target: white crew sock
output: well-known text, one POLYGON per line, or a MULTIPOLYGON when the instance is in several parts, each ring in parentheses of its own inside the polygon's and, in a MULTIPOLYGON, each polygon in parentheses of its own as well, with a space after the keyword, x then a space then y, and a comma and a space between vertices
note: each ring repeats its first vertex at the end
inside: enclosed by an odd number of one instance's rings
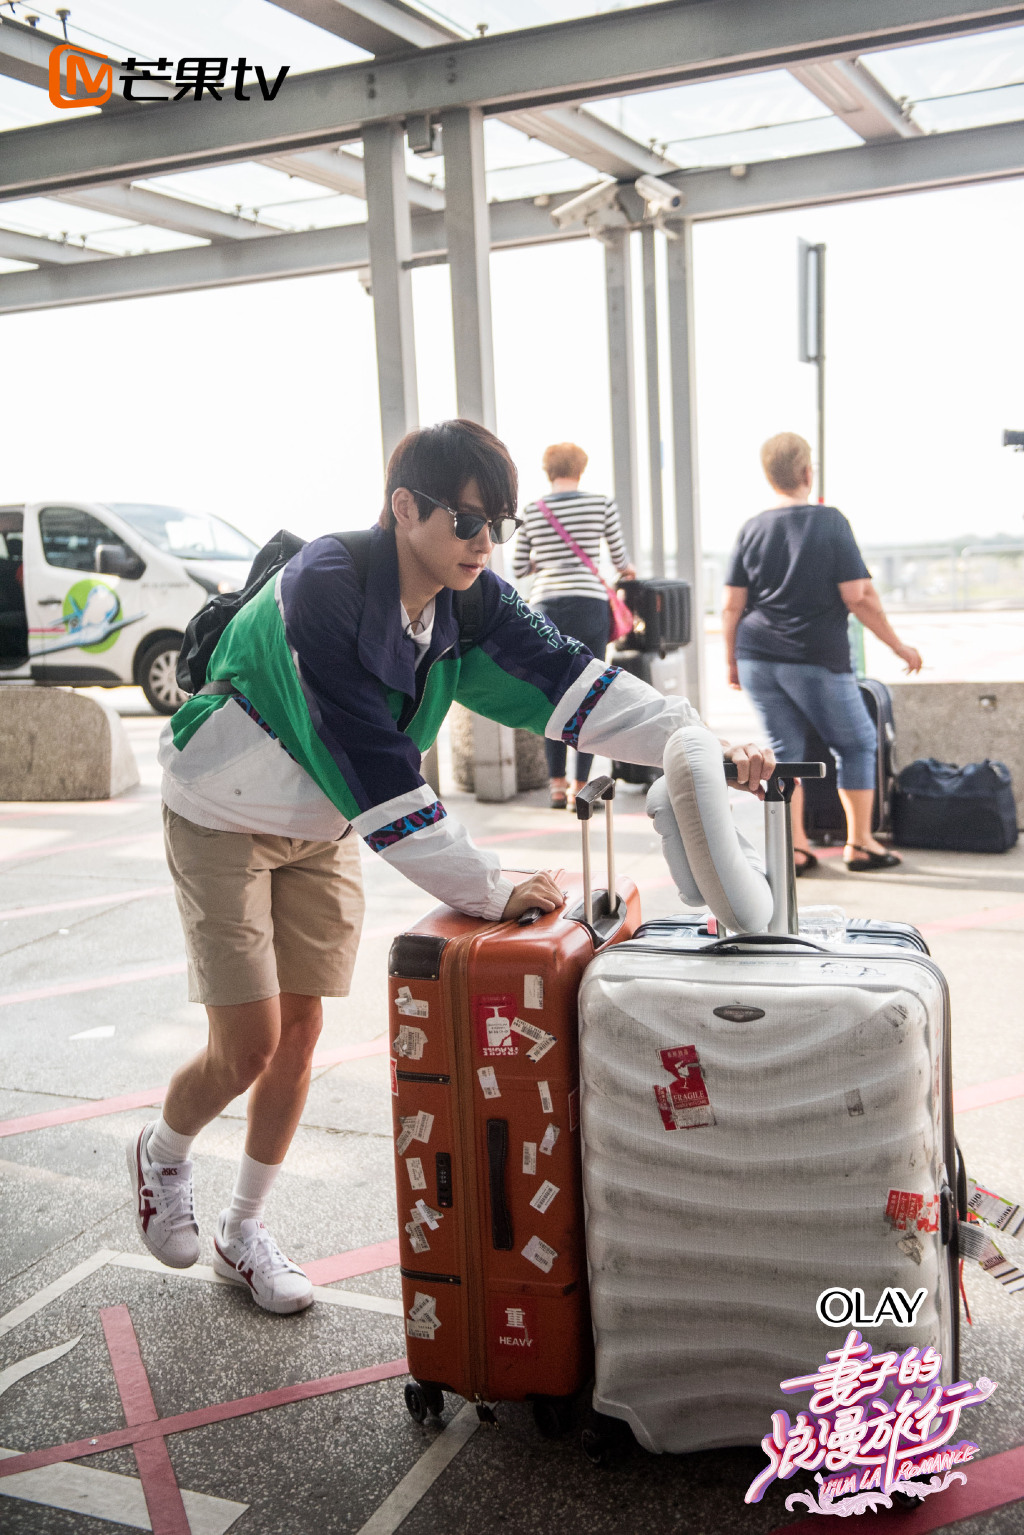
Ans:
POLYGON ((154 1124, 147 1148, 149 1158, 152 1163, 159 1166, 174 1165, 188 1159, 195 1137, 182 1135, 172 1129, 166 1122, 161 1113, 154 1124))
POLYGON ((282 1164, 273 1165, 261 1163, 243 1152, 230 1206, 225 1213, 225 1234, 229 1236, 237 1235, 242 1221, 249 1218, 261 1220, 265 1203, 282 1164))

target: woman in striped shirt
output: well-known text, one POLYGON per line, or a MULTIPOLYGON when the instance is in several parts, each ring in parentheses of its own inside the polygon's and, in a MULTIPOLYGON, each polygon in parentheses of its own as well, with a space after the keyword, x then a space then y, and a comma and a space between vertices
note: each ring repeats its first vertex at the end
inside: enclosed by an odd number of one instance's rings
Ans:
MULTIPOLYGON (((515 579, 536 573, 530 603, 546 614, 561 632, 579 639, 597 656, 604 656, 610 632, 610 607, 605 588, 545 518, 540 498, 525 508, 514 557, 513 572, 515 579)), ((577 444, 563 443, 547 447, 541 464, 551 484, 551 492, 542 501, 595 565, 598 561, 603 537, 619 576, 630 579, 636 575, 624 547, 616 503, 603 495, 580 492, 579 482, 589 457, 577 444)), ((569 808, 590 775, 592 755, 576 752, 576 772, 572 789, 565 775, 567 750, 565 743, 545 740, 552 808, 569 808)))

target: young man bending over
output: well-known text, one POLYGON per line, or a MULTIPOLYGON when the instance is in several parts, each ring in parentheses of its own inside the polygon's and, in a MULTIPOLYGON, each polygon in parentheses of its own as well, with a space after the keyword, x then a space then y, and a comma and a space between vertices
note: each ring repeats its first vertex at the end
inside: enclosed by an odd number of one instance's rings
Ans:
MULTIPOLYGON (((215 1226, 215 1267, 271 1312, 296 1312, 313 1300, 310 1280, 281 1251, 260 1218, 304 1108, 324 997, 348 994, 364 910, 357 837, 436 899, 487 921, 511 920, 532 906, 553 911, 563 900, 550 874, 540 872, 516 884, 502 875, 497 855, 477 848, 423 780, 418 768, 453 699, 499 722, 627 761, 658 766, 672 731, 699 718, 684 698, 666 698, 560 633, 487 567, 493 544, 506 542, 516 527, 517 474, 505 448, 489 431, 469 421, 453 421, 407 435, 390 459, 382 518, 357 551, 331 535, 312 540, 230 620, 209 662, 206 687, 176 713, 161 741, 165 839, 189 956, 189 999, 205 1004, 210 1024, 207 1047, 173 1076, 160 1115, 127 1149, 140 1235, 151 1252, 171 1267, 188 1268, 199 1256, 199 1235, 193 1207, 191 1148, 199 1131, 249 1088, 247 1138, 232 1199, 215 1226)), ((742 782, 755 790, 774 765, 769 751, 729 748, 742 782)))

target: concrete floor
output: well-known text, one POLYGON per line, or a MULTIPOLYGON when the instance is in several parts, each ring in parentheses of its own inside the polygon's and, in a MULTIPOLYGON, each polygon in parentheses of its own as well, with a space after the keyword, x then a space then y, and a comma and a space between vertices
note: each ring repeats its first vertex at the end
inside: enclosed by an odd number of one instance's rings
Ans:
MULTIPOLYGON (((115 1432, 125 1423, 99 1313, 128 1307, 157 1409, 163 1417, 401 1359, 404 1349, 397 1269, 389 1266, 329 1284, 309 1312, 289 1319, 261 1314, 241 1291, 147 1263, 133 1229, 122 1152, 128 1137, 156 1111, 144 1106, 6 1136, 0 1145, 0 1425, 0 1445, 17 1452, 115 1432), (91 1260, 95 1266, 47 1301, 43 1291, 91 1260), (61 1358, 33 1359, 77 1339, 61 1358), (29 1359, 35 1368, 14 1380, 12 1367, 29 1359)), ((194 1534, 232 1529, 240 1535, 384 1535, 401 1527, 402 1535, 678 1532, 770 1532, 802 1517, 784 1508, 795 1481, 748 1509, 741 1496, 764 1457, 754 1449, 657 1459, 633 1448, 611 1472, 589 1466, 574 1435, 557 1444, 539 1439, 527 1408, 500 1405, 496 1430, 459 1417, 462 1401, 450 1400, 443 1422, 417 1426, 405 1412, 399 1375, 178 1433, 167 1444, 194 1534), (388 1496, 409 1475, 400 1507, 388 1496), (459 1453, 430 1481, 451 1449, 459 1453)), ((1 1121, 156 1089, 204 1037, 204 1013, 184 1000, 183 949, 161 846, 155 746, 161 723, 125 694, 120 705, 143 772, 141 787, 109 804, 0 806, 1 1121)), ((1024 846, 1000 858, 909 853, 899 873, 852 877, 832 858, 799 884, 800 900, 922 925, 952 988, 956 1088, 1024 1075, 1020 1003, 1024 980, 1024 846)), ((277 1237, 302 1262, 385 1242, 396 1235, 387 1057, 379 1052, 317 1070, 302 1124, 267 1215, 277 1237)), ((0 1529, 90 1535, 115 1527, 148 1528, 133 1450, 123 1446, 32 1475, 35 1483, 0 1483, 0 1529)), ((974 1265, 966 1278, 975 1326, 964 1330, 963 1377, 988 1373, 1003 1384, 992 1404, 972 1410, 969 1430, 988 1457, 1024 1444, 1024 1295, 1010 1296, 974 1265)), ((329 1003, 321 1053, 374 1040, 383 1032, 386 958, 390 940, 432 903, 368 853, 366 930, 351 997, 329 1003)), ((445 801, 479 836, 508 839, 511 866, 577 864, 576 825, 544 808, 542 794, 491 807, 450 792, 445 801)), ((973 1176, 1012 1198, 1024 1197, 1024 1095, 959 1115, 957 1131, 973 1176)), ((638 882, 648 917, 679 909, 636 792, 619 794, 619 868, 638 882)), ((213 1217, 227 1200, 243 1135, 241 1100, 205 1131, 197 1147, 197 1199, 208 1266, 213 1217)), ((955 1524, 958 1535, 1024 1535, 1024 1501, 955 1524)), ((1006 1253, 1024 1263, 1024 1244, 1004 1242, 1006 1253)))

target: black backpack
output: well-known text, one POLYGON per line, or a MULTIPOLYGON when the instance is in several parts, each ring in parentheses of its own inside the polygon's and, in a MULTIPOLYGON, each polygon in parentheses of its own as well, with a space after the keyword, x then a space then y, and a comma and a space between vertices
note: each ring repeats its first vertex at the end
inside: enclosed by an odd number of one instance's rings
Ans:
MULTIPOLYGON (((195 695, 206 685, 208 665, 222 634, 231 620, 305 545, 306 541, 282 528, 258 552, 253 561, 246 584, 241 590, 216 594, 195 614, 186 627, 176 668, 176 680, 182 692, 195 695)), ((464 653, 477 642, 483 622, 483 601, 479 577, 467 591, 453 593, 453 611, 458 622, 460 650, 464 653)), ((365 587, 373 529, 332 534, 351 555, 361 587, 365 587)))

